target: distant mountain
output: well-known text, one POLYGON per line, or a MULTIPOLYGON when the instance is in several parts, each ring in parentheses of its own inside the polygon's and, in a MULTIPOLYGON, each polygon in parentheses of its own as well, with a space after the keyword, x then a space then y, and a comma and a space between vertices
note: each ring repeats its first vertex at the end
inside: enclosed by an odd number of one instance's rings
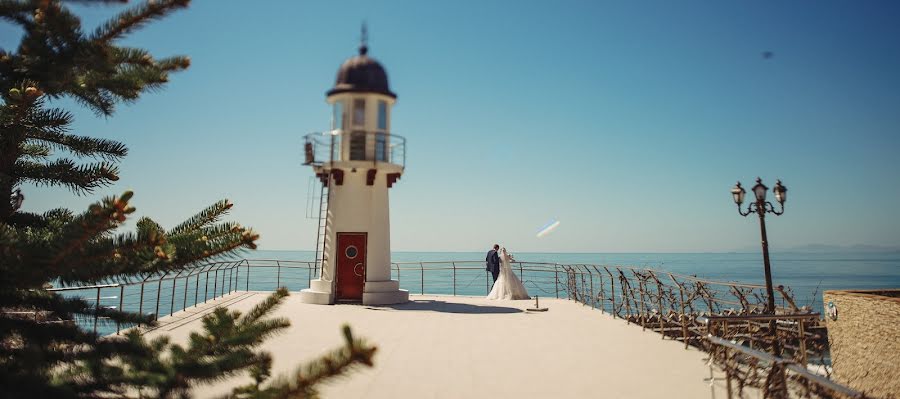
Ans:
POLYGON ((816 244, 808 244, 810 245, 795 247, 790 250, 798 252, 843 252, 866 253, 889 253, 900 252, 900 247, 893 246, 895 247, 863 244, 858 244, 843 246, 816 244))
MULTIPOLYGON (((771 246, 769 251, 774 252, 816 253, 900 253, 900 246, 884 246, 863 244, 845 245, 815 244, 806 244, 804 245, 782 248, 771 246)), ((756 252, 761 250, 759 246, 748 247, 748 246, 733 252, 756 252)))

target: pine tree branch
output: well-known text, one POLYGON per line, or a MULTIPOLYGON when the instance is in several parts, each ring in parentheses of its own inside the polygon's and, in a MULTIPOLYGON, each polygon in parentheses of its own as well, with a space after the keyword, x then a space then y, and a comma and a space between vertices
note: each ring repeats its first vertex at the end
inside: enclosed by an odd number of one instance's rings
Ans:
POLYGON ((48 145, 40 143, 26 143, 21 146, 20 153, 22 157, 25 157, 35 161, 42 160, 50 156, 51 154, 51 149, 48 145))
POLYGON ((86 82, 82 84, 85 86, 67 87, 68 94, 72 96, 76 101, 93 110, 96 115, 101 116, 108 116, 112 115, 115 109, 115 98, 111 95, 103 90, 92 87, 88 87, 86 82))
POLYGON ((176 235, 195 231, 206 226, 208 226, 220 220, 222 216, 226 215, 233 205, 229 200, 225 199, 217 202, 188 219, 184 222, 169 230, 169 234, 176 235))
POLYGON ((156 62, 157 67, 164 71, 169 72, 175 72, 184 70, 188 69, 191 63, 190 57, 184 56, 175 56, 161 59, 156 62))
POLYGON ((81 4, 89 6, 99 5, 114 4, 124 4, 128 2, 128 0, 63 0, 69 3, 74 3, 81 4))
POLYGON ((207 241, 207 247, 200 252, 190 252, 183 250, 174 260, 174 264, 179 265, 188 265, 193 264, 201 260, 212 260, 219 259, 225 255, 231 255, 240 250, 247 249, 256 249, 256 242, 259 238, 259 235, 249 229, 242 229, 241 232, 234 233, 230 233, 223 239, 216 242, 207 241))
POLYGON ((105 139, 99 139, 83 136, 77 136, 60 133, 43 131, 29 131, 27 134, 27 139, 40 141, 48 143, 60 149, 67 150, 77 156, 82 157, 91 157, 112 160, 116 160, 125 157, 128 151, 126 146, 122 143, 117 141, 105 139))
POLYGON ((193 385, 218 381, 247 369, 255 370, 254 375, 266 374, 271 365, 271 356, 267 353, 254 351, 264 337, 281 330, 287 326, 287 321, 279 322, 280 319, 261 319, 274 310, 278 304, 287 294, 287 290, 279 290, 254 308, 255 318, 242 317, 240 312, 218 308, 202 319, 203 331, 190 334, 188 348, 170 344, 166 341, 146 341, 136 333, 125 334, 127 339, 136 349, 121 355, 122 373, 112 373, 120 376, 118 381, 125 386, 140 386, 148 394, 158 397, 175 397, 187 394, 193 385))
MULTIPOLYGON (((46 225, 44 218, 40 215, 33 213, 19 211, 10 216, 7 220, 8 224, 13 227, 45 227, 46 225)), ((0 241, 0 248, 4 245, 1 239, 0 241)))
POLYGON ((125 220, 126 212, 114 209, 115 200, 107 199, 103 203, 95 204, 89 212, 71 220, 67 220, 57 227, 60 232, 52 242, 44 243, 36 242, 37 247, 27 249, 28 253, 45 254, 66 251, 65 262, 59 258, 49 259, 38 257, 27 258, 19 275, 24 281, 42 284, 39 271, 52 274, 60 284, 109 283, 124 281, 133 276, 146 276, 183 270, 196 264, 227 255, 244 248, 252 248, 258 236, 249 229, 239 228, 230 223, 208 227, 196 233, 167 236, 159 225, 147 218, 139 220, 137 234, 126 233, 110 237, 105 235, 125 220), (223 235, 203 240, 202 231, 220 230, 224 228, 231 228, 223 235), (42 268, 33 268, 30 264, 40 264, 42 268))
POLYGON ((162 18, 178 8, 185 8, 189 5, 189 0, 161 0, 163 1, 150 2, 137 6, 129 10, 123 12, 97 28, 91 39, 106 42, 119 38, 139 28, 155 19, 162 18))
POLYGON ((345 375, 360 365, 371 367, 373 363, 373 358, 377 348, 367 344, 362 340, 353 337, 350 327, 346 325, 342 327, 345 340, 345 346, 326 355, 298 369, 291 379, 282 377, 274 381, 262 390, 254 390, 252 386, 239 387, 234 393, 244 393, 243 397, 280 399, 317 397, 316 385, 338 378, 345 375))
MULTIPOLYGON (((64 132, 68 130, 68 126, 73 123, 74 119, 71 113, 58 108, 44 109, 45 102, 43 98, 39 98, 29 105, 27 117, 21 121, 14 121, 30 128, 35 128, 57 132, 64 132)), ((31 84, 27 86, 33 87, 31 84)))
POLYGON ((88 211, 77 217, 63 228, 53 245, 57 250, 53 252, 53 259, 48 263, 50 267, 55 267, 68 258, 78 248, 84 245, 95 237, 107 233, 126 220, 127 215, 134 212, 134 208, 130 206, 128 202, 134 194, 127 190, 121 197, 107 197, 102 201, 91 206, 88 211))
POLYGON ((141 241, 133 240, 126 245, 118 245, 119 240, 104 240, 98 243, 94 242, 88 244, 89 249, 82 249, 72 254, 67 262, 59 264, 63 268, 59 270, 49 267, 45 269, 58 272, 57 282, 63 287, 103 283, 107 284, 124 282, 137 275, 153 275, 169 268, 154 255, 152 247, 141 241))
POLYGON ((58 159, 48 163, 40 163, 24 160, 17 161, 12 173, 22 182, 30 182, 36 185, 55 186, 64 186, 77 194, 91 193, 94 189, 108 185, 118 180, 118 170, 112 163, 102 162, 77 166, 73 161, 66 159, 58 159))
POLYGON ((27 27, 31 24, 26 16, 34 10, 34 6, 26 2, 14 0, 0 0, 0 18, 5 19, 11 22, 27 27))
POLYGON ((283 287, 280 287, 262 302, 253 307, 250 311, 241 317, 240 322, 242 324, 248 325, 254 323, 264 317, 275 308, 276 308, 285 297, 289 296, 287 289, 283 287))
POLYGON ((131 64, 147 66, 151 66, 156 63, 149 51, 140 48, 124 47, 113 47, 111 51, 114 62, 118 64, 131 64))
MULTIPOLYGON (((48 322, 36 321, 32 319, 11 317, 7 314, 2 314, 0 317, 0 326, 3 330, 5 335, 17 332, 25 336, 27 340, 26 344, 33 344, 37 346, 51 346, 56 343, 60 343, 64 342, 72 345, 89 344, 95 341, 97 337, 95 334, 84 331, 74 323, 68 322, 64 320, 59 320, 62 322, 48 322)), ((61 355, 58 359, 65 359, 61 355)))
POLYGON ((65 320, 80 317, 91 319, 95 317, 105 318, 122 323, 143 324, 151 324, 155 323, 151 317, 109 308, 103 306, 99 307, 94 303, 90 303, 80 298, 64 297, 58 294, 39 289, 31 289, 27 290, 17 289, 12 291, 0 291, 0 308, 12 309, 8 306, 13 306, 20 311, 30 311, 49 314, 50 316, 65 320))
POLYGON ((85 156, 98 157, 106 159, 116 159, 127 155, 127 148, 121 143, 113 140, 92 138, 67 134, 68 127, 73 121, 72 114, 63 110, 55 108, 43 109, 44 102, 43 98, 39 98, 28 106, 26 114, 23 118, 16 118, 12 116, 3 119, 0 126, 6 128, 18 125, 24 128, 24 139, 51 145, 56 148, 69 151, 80 157, 85 156))

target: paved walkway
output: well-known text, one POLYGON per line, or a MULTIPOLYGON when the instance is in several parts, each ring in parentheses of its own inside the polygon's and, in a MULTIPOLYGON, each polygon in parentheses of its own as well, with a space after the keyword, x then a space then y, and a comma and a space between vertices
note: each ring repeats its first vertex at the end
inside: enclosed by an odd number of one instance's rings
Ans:
MULTIPOLYGON (((363 337, 378 346, 374 369, 363 369, 342 380, 321 389, 324 398, 711 398, 711 388, 706 379, 710 372, 702 352, 693 349, 685 350, 680 342, 662 339, 658 335, 568 300, 542 299, 541 306, 550 308, 547 313, 524 312, 534 301, 490 301, 480 297, 412 296, 410 303, 385 307, 350 305, 321 306, 300 303, 298 294, 285 299, 276 314, 290 319, 292 325, 285 333, 268 339, 263 347, 274 354, 273 375, 290 373, 298 364, 343 344, 339 326, 349 322, 357 336, 363 337)), ((169 334, 174 342, 186 343, 189 332, 200 329, 200 318, 218 302, 244 312, 264 298, 267 293, 234 293, 203 308, 198 308, 161 319, 162 326, 147 335, 169 334)), ((241 377, 195 390, 197 398, 225 394, 236 384, 249 382, 249 378, 241 377)), ((724 398, 722 383, 716 382, 716 396, 724 398)))

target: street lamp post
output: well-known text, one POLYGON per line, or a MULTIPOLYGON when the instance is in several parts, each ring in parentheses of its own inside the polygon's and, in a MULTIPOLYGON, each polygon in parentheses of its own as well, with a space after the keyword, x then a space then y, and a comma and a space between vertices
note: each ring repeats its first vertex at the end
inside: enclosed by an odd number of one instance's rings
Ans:
POLYGON ((780 205, 780 210, 776 211, 773 204, 765 200, 768 189, 762 182, 760 178, 757 178, 755 186, 751 189, 755 197, 755 201, 750 203, 744 212, 741 208, 744 198, 746 192, 739 181, 731 191, 734 200, 737 205, 739 214, 745 217, 753 213, 757 213, 759 217, 761 233, 761 241, 765 272, 765 279, 767 295, 767 304, 766 313, 775 314, 774 294, 773 290, 767 236, 765 222, 765 213, 772 213, 778 216, 784 213, 784 204, 787 194, 787 189, 778 179, 773 190, 776 200, 780 205))

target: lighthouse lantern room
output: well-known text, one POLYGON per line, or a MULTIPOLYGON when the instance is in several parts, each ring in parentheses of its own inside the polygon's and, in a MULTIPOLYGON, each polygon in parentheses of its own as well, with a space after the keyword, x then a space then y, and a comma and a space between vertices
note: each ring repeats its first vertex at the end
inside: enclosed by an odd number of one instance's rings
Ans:
POLYGON ((398 97, 390 90, 385 69, 374 59, 369 57, 364 29, 359 54, 345 61, 338 71, 334 87, 328 91, 326 101, 332 108, 331 131, 306 135, 304 146, 305 164, 310 165, 321 183, 316 251, 316 276, 310 283, 310 288, 301 291, 301 300, 306 303, 331 304, 341 301, 361 302, 365 304, 394 304, 408 301, 408 291, 399 289, 399 282, 391 279, 389 203, 388 191, 402 175, 405 165, 405 139, 391 133, 391 109, 398 97))

